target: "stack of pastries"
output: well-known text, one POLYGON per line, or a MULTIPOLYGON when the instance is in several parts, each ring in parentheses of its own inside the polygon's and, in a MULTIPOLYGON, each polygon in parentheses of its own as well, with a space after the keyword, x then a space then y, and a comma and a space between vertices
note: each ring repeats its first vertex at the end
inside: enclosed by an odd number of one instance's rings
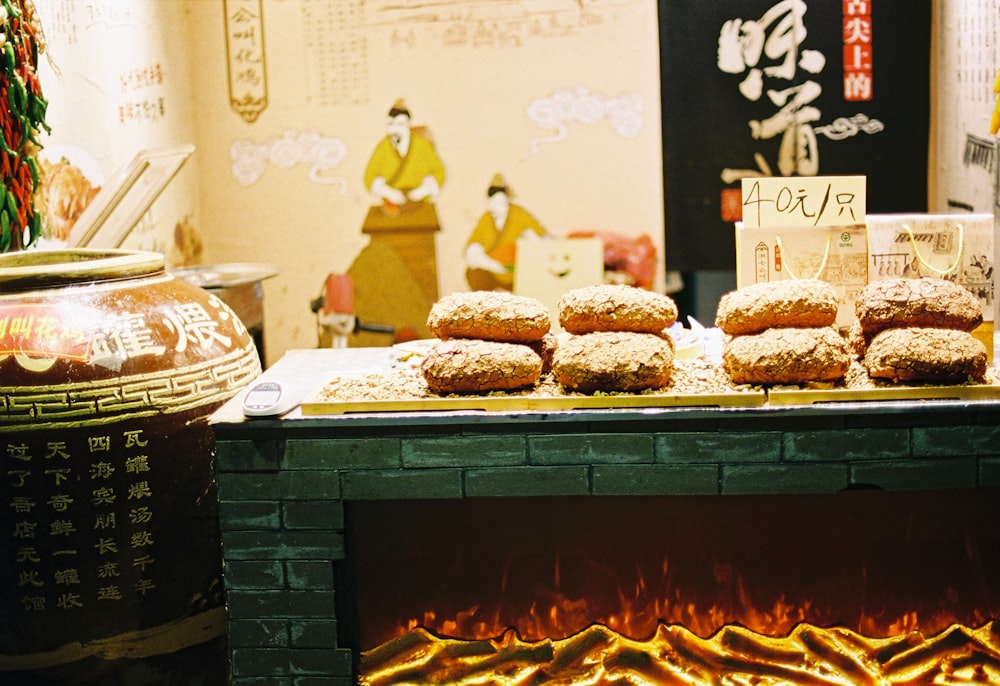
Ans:
POLYGON ((558 302, 558 321, 567 334, 561 339, 553 357, 552 370, 554 378, 567 390, 584 393, 607 392, 637 392, 662 388, 671 382, 675 345, 666 330, 677 321, 678 311, 675 302, 668 296, 634 286, 610 284, 602 284, 570 290, 558 302))
POLYGON ((960 383, 969 379, 982 380, 987 372, 988 358, 986 347, 971 332, 983 322, 982 308, 977 297, 964 287, 949 280, 924 277, 916 279, 901 278, 871 282, 862 290, 856 302, 857 321, 850 334, 852 346, 870 376, 897 382, 921 382, 960 383))
POLYGON ((580 393, 609 392, 635 392, 662 388, 671 382, 675 346, 667 330, 679 316, 675 302, 667 296, 631 285, 601 284, 565 292, 558 304, 558 317, 565 334, 558 338, 552 333, 549 311, 541 300, 499 291, 460 292, 444 297, 433 305, 426 324, 437 339, 421 362, 421 371, 429 389, 438 394, 467 394, 524 390, 536 385, 542 375, 551 371, 553 379, 567 390, 580 393))
POLYGON ((716 324, 727 336, 723 346, 723 365, 734 383, 770 385, 836 381, 843 378, 850 367, 850 354, 845 340, 835 326, 838 306, 837 294, 829 283, 815 279, 755 283, 724 294, 717 308, 716 324))
POLYGON ((530 387, 536 383, 551 361, 554 336, 550 333, 551 323, 548 309, 540 300, 499 291, 473 291, 455 293, 441 299, 433 305, 428 317, 428 328, 438 339, 421 362, 421 371, 428 386, 434 392, 444 394, 468 394, 518 390, 530 387))

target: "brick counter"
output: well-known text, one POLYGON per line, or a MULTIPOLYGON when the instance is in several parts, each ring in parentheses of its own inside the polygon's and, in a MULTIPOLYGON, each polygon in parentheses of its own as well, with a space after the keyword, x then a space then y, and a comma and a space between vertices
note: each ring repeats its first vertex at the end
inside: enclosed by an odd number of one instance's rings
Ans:
MULTIPOLYGON (((354 683, 354 650, 338 644, 333 563, 345 559, 344 502, 383 499, 439 499, 570 496, 791 494, 832 493, 852 487, 894 490, 1000 488, 1000 401, 907 401, 748 408, 686 408, 597 410, 545 413, 423 413, 303 417, 294 412, 284 419, 242 420, 237 397, 214 416, 233 677, 235 686, 304 686, 354 683)), ((340 364, 356 367, 345 350, 325 350, 295 361, 321 376, 340 364)), ((281 361, 266 372, 269 377, 290 372, 281 361)))

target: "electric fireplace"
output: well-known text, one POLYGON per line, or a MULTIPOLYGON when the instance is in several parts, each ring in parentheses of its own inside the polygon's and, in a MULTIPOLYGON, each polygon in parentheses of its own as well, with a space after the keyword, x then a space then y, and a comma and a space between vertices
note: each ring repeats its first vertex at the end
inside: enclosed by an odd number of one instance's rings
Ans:
POLYGON ((220 489, 230 650, 234 684, 544 684, 1000 684, 1000 570, 1000 402, 941 400, 770 408, 664 408, 535 413, 407 413, 244 421, 230 405, 213 416, 220 489))
POLYGON ((990 621, 1000 612, 1000 535, 994 525, 997 492, 923 491, 889 493, 855 490, 829 495, 714 496, 363 501, 346 505, 351 587, 339 614, 358 634, 348 640, 361 647, 360 676, 363 683, 580 683, 708 683, 724 672, 736 683, 931 683, 944 676, 968 683, 1000 683, 1000 634, 990 621))

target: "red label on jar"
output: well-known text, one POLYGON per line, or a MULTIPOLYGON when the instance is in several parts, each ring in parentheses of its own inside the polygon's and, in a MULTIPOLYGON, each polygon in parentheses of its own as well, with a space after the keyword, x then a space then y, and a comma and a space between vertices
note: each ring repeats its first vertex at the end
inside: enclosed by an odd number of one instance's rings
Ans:
POLYGON ((63 304, 37 304, 30 305, 0 306, 0 355, 15 354, 25 354, 85 361, 89 361, 93 334, 93 327, 101 321, 100 314, 94 309, 63 304))

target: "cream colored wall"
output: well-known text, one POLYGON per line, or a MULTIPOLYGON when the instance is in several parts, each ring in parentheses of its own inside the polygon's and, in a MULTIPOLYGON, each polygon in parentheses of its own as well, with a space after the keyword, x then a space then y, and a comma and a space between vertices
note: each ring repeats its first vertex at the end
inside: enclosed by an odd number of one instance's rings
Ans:
MULTIPOLYGON (((193 65, 193 97, 201 192, 201 223, 212 260, 273 263, 281 273, 265 283, 266 350, 271 363, 286 349, 316 346, 315 320, 308 306, 329 272, 345 272, 367 241, 360 228, 372 199, 362 187, 363 171, 373 146, 385 135, 386 113, 395 99, 405 97, 415 124, 430 126, 448 175, 437 204, 443 230, 437 236, 440 294, 466 289, 462 251, 471 229, 485 209, 485 191, 494 172, 503 172, 521 202, 556 236, 578 229, 616 230, 627 234, 650 233, 662 248, 661 154, 655 2, 642 0, 604 5, 607 11, 588 14, 573 3, 533 3, 574 10, 562 19, 576 22, 563 38, 550 26, 539 26, 547 36, 521 31, 522 46, 487 50, 444 46, 443 32, 454 24, 441 17, 401 26, 382 25, 392 14, 373 11, 387 3, 344 1, 355 8, 367 4, 366 78, 351 102, 325 102, 317 94, 317 49, 312 49, 303 9, 311 8, 324 18, 323 3, 264 0, 264 23, 269 105, 253 124, 242 120, 228 105, 223 11, 219 2, 190 0, 186 3, 192 35, 188 53, 193 65), (594 123, 569 123, 566 140, 541 145, 538 154, 531 155, 531 139, 552 134, 527 119, 526 104, 561 89, 580 89, 610 97, 637 93, 643 106, 640 135, 631 139, 617 133, 605 118, 594 123), (347 192, 310 180, 307 166, 268 164, 257 182, 243 186, 234 179, 230 151, 235 141, 261 146, 272 140, 298 141, 307 132, 347 146, 342 161, 325 174, 345 180, 347 192)), ((328 41, 347 40, 346 35, 330 34, 328 41)), ((516 16, 524 3, 509 4, 516 16)), ((454 2, 456 12, 469 3, 454 2)))

